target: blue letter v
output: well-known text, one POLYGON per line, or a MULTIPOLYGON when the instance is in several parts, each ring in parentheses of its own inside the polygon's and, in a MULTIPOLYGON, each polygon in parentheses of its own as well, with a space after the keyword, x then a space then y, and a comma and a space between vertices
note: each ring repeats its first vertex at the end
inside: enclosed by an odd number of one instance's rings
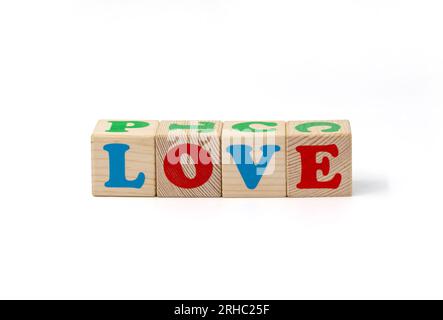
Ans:
POLYGON ((248 145, 231 145, 227 148, 227 152, 229 152, 233 158, 242 177, 248 189, 252 190, 256 188, 260 181, 267 167, 275 152, 277 152, 281 150, 280 146, 276 145, 263 145, 261 148, 263 155, 258 164, 255 164, 251 156, 252 147, 248 145))

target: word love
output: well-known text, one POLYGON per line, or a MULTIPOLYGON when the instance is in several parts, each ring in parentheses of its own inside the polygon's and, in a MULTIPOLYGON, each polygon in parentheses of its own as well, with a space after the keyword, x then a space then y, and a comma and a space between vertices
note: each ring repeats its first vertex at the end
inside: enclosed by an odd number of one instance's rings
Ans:
POLYGON ((223 123, 219 121, 167 121, 137 120, 99 120, 92 136, 92 191, 95 196, 192 197, 303 197, 348 196, 352 195, 352 139, 349 121, 229 121, 223 123))

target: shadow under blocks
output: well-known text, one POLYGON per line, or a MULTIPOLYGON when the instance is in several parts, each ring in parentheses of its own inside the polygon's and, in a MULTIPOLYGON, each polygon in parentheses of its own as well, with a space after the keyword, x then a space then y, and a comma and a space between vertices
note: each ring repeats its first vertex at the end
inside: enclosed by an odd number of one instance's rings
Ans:
MULTIPOLYGON (((231 121, 223 122, 214 120, 178 121, 134 120, 99 120, 92 134, 91 141, 92 176, 92 192, 94 196, 185 197, 189 198, 214 197, 262 198, 267 197, 332 197, 352 195, 352 135, 349 121, 345 120, 275 121, 271 120, 253 121, 231 121)), ((359 189, 362 194, 375 185, 362 184, 359 189)))

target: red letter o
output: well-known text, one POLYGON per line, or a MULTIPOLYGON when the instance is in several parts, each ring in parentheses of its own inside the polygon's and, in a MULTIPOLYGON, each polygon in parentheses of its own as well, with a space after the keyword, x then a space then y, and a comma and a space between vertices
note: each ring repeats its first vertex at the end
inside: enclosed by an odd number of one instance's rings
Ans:
POLYGON ((188 188, 186 189, 196 188, 202 185, 208 181, 212 174, 213 166, 209 152, 200 146, 191 144, 181 144, 170 149, 166 155, 163 162, 164 172, 168 180, 175 185, 182 188, 188 188), (196 174, 194 178, 187 177, 180 161, 171 161, 171 159, 175 159, 179 160, 183 154, 187 154, 190 156, 194 163, 196 174))

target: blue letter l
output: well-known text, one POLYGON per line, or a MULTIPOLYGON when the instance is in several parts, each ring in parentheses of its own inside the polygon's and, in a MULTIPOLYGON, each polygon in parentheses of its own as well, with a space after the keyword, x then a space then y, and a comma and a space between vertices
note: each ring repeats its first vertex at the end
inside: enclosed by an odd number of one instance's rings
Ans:
POLYGON ((139 189, 143 186, 145 179, 144 173, 140 172, 135 180, 126 180, 125 159, 125 152, 131 148, 126 144, 122 144, 115 143, 111 144, 107 144, 102 148, 107 151, 109 155, 109 180, 105 183, 105 187, 114 188, 135 188, 139 189))

